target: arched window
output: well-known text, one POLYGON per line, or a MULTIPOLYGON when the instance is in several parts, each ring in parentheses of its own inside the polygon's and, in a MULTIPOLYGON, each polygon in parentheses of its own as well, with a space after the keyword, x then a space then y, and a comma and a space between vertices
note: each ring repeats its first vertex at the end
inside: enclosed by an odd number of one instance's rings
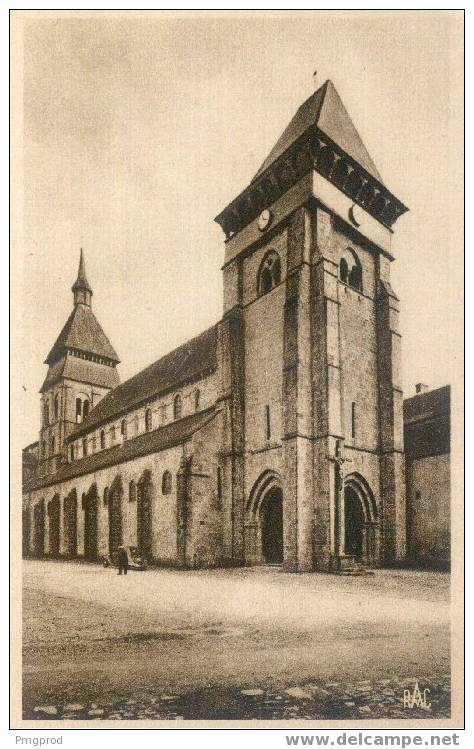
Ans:
POLYGON ((100 435, 100 445, 101 449, 104 449, 105 447, 105 434, 104 430, 101 430, 100 435))
POLYGON ((199 410, 200 404, 200 391, 199 389, 195 389, 194 394, 194 407, 195 411, 199 410))
POLYGON ((50 439, 50 454, 53 455, 54 455, 55 451, 55 438, 53 435, 50 439))
POLYGON ((104 488, 103 497, 103 505, 106 506, 108 505, 108 491, 109 493, 108 487, 106 487, 104 488))
POLYGON ((348 247, 344 252, 339 265, 339 276, 341 281, 357 291, 362 292, 363 287, 362 268, 360 261, 356 253, 352 249, 348 247))
POLYGON ((113 424, 110 430, 110 436, 112 444, 114 441, 115 443, 116 433, 116 428, 113 424))
POLYGON ((83 456, 87 456, 88 452, 88 448, 87 439, 84 438, 82 441, 82 444, 83 456))
POLYGON ((172 489, 172 476, 170 472, 166 470, 163 474, 162 479, 162 493, 163 495, 167 495, 171 493, 172 489))
POLYGON ((177 394, 174 399, 173 408, 173 412, 174 418, 175 420, 181 418, 182 414, 182 399, 180 394, 177 394))
POLYGON ((349 273, 347 260, 343 257, 340 262, 340 279, 343 283, 347 283, 348 281, 348 277, 349 273))
POLYGON ((278 254, 274 251, 270 250, 263 259, 258 274, 258 295, 264 295, 270 291, 281 282, 281 262, 278 254))
POLYGON ((76 398, 76 423, 81 423, 82 419, 82 401, 80 397, 76 398))
POLYGON ((43 422, 46 427, 49 423, 49 404, 47 400, 44 402, 43 411, 43 422))
POLYGON ((59 416, 59 394, 56 394, 54 401, 54 416, 55 420, 57 420, 59 416))
POLYGON ((127 437, 127 424, 126 419, 122 419, 121 424, 121 429, 120 427, 121 434, 124 438, 125 440, 127 437))
POLYGON ((152 412, 150 408, 147 408, 145 412, 145 431, 150 431, 152 428, 152 412))
POLYGON ((132 479, 129 484, 129 502, 133 502, 136 501, 137 495, 137 490, 135 482, 132 479))
POLYGON ((88 400, 84 400, 83 403, 83 409, 82 411, 83 415, 83 419, 87 418, 87 417, 89 413, 89 402, 88 400))

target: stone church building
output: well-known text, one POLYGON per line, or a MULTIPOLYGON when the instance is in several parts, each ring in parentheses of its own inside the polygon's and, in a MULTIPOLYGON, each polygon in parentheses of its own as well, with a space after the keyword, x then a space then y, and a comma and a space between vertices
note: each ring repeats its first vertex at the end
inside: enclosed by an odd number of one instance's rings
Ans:
POLYGON ((289 571, 337 571, 354 563, 383 564, 406 557, 405 480, 398 299, 390 283, 392 226, 407 209, 386 187, 331 81, 326 81, 300 107, 248 186, 216 218, 225 235, 223 316, 217 323, 120 385, 117 369, 118 357, 92 310, 92 292, 81 253, 78 277, 73 286, 74 308, 46 359, 48 370, 41 391, 41 422, 38 443, 27 448, 23 508, 25 552, 37 556, 98 558, 114 553, 119 544, 135 546, 152 563, 185 567, 280 564, 289 571))

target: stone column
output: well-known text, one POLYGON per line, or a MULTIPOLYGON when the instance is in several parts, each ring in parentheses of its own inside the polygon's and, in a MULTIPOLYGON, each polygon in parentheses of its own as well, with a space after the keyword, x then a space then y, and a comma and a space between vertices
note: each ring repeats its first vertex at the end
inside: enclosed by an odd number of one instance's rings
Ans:
POLYGON ((379 356, 378 361, 379 401, 380 484, 381 488, 381 547, 382 558, 386 561, 402 560, 406 554, 406 520, 405 477, 403 442, 403 395, 401 387, 401 338, 398 326, 399 302, 388 280, 388 262, 381 256, 378 263, 379 276, 377 291, 377 332, 379 356))
POLYGON ((293 214, 288 229, 286 284, 286 295, 284 312, 283 369, 283 490, 284 566, 288 571, 308 571, 313 569, 313 462, 312 425, 311 370, 310 271, 309 263, 311 232, 309 210, 302 208, 293 214))
POLYGON ((244 392, 245 365, 244 320, 242 308, 238 304, 225 313, 217 328, 217 345, 218 367, 220 374, 220 391, 217 402, 223 411, 221 442, 223 549, 223 563, 231 565, 243 564, 245 559, 244 536, 244 438, 245 409, 244 392))
POLYGON ((186 559, 187 526, 188 514, 188 490, 190 467, 191 459, 183 456, 181 460, 177 476, 177 499, 176 512, 177 534, 177 563, 179 567, 185 568, 187 564, 186 559))
POLYGON ((314 553, 316 569, 326 571, 338 567, 344 546, 344 515, 342 489, 337 488, 334 464, 337 444, 341 450, 343 443, 342 412, 342 377, 340 351, 338 283, 338 263, 332 240, 331 215, 319 207, 315 211, 315 224, 312 263, 311 313, 313 352, 313 402, 315 445, 314 449, 315 509, 314 553), (338 529, 338 538, 334 537, 336 525, 338 529))

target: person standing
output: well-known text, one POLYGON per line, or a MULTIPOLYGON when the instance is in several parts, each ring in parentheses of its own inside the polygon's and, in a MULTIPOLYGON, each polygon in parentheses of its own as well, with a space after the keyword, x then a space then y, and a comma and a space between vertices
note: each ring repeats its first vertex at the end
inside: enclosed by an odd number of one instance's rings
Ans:
POLYGON ((122 576, 122 571, 126 576, 128 568, 128 555, 126 549, 122 546, 118 546, 118 574, 122 576))

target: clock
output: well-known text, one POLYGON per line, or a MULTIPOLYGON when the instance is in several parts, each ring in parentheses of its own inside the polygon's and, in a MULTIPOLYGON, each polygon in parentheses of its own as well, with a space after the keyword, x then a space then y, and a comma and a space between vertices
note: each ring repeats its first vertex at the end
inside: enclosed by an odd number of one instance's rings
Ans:
POLYGON ((349 217, 351 221, 354 226, 359 227, 363 220, 363 213, 361 208, 357 204, 353 204, 349 210, 349 217))
POLYGON ((260 231, 264 231, 269 225, 271 221, 272 217, 270 210, 266 209, 261 212, 258 218, 258 227, 260 231))

